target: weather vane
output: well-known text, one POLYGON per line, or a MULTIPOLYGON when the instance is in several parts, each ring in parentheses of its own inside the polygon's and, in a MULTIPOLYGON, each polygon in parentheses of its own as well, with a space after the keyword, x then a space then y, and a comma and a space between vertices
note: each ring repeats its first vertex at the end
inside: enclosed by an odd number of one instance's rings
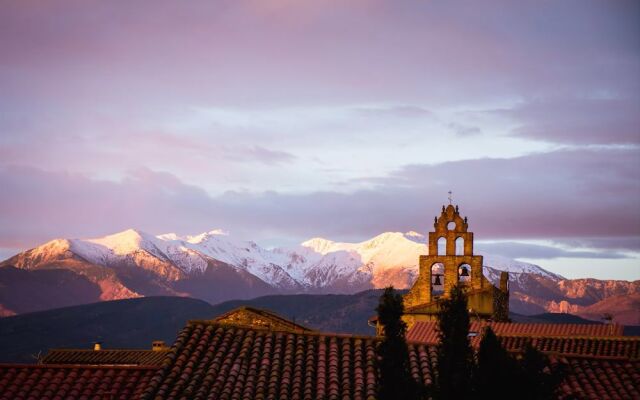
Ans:
POLYGON ((452 190, 448 191, 448 196, 449 194, 448 198, 450 206, 452 203, 452 191, 450 191, 452 190))

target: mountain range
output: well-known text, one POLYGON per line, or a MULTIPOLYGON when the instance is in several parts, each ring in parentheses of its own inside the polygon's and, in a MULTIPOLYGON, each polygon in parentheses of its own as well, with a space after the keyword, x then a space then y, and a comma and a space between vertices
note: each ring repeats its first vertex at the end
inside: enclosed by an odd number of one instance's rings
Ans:
MULTIPOLYGON (((415 232, 388 232, 359 243, 334 242, 323 238, 314 238, 292 247, 267 249, 254 242, 238 240, 220 230, 189 236, 166 234, 156 236, 132 229, 95 239, 56 239, 0 262, 0 315, 6 316, 58 307, 101 301, 152 296, 176 296, 200 298, 212 304, 232 299, 246 299, 271 294, 324 294, 328 293, 347 294, 392 285, 400 289, 409 288, 417 277, 419 256, 428 253, 425 236, 415 232)), ((510 272, 510 305, 513 312, 528 315, 550 312, 565 312, 596 320, 607 314, 612 314, 618 323, 639 324, 640 282, 587 279, 568 279, 532 264, 484 254, 485 276, 495 284, 501 270, 510 272)))

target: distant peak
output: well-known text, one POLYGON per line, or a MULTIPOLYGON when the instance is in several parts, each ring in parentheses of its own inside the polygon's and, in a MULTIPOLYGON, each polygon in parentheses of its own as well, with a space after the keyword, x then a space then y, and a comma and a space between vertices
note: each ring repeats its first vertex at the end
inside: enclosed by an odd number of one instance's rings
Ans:
POLYGON ((131 228, 126 230, 109 235, 105 236, 99 239, 103 239, 124 240, 124 241, 131 240, 138 241, 146 238, 153 237, 153 236, 142 231, 135 229, 131 228))
POLYGON ((191 243, 199 243, 207 241, 209 238, 214 237, 225 236, 229 236, 229 232, 222 230, 224 229, 216 229, 205 232, 204 232, 200 234, 192 236, 187 236, 187 241, 191 243))
POLYGON ((125 254, 140 249, 144 243, 149 242, 153 243, 156 238, 152 235, 146 233, 142 231, 134 229, 128 229, 126 230, 99 238, 91 239, 87 240, 87 242, 103 245, 118 254, 125 254))
POLYGON ((424 235, 414 231, 411 231, 404 233, 404 237, 410 240, 415 242, 422 243, 426 242, 426 238, 424 235))
POLYGON ((408 237, 423 237, 425 236, 417 232, 413 231, 409 231, 403 234, 408 237))
POLYGON ((155 236, 159 239, 164 240, 169 240, 171 241, 176 240, 180 240, 182 239, 180 236, 173 232, 169 233, 166 233, 155 236))
POLYGON ((333 241, 320 237, 314 237, 302 243, 301 246, 313 249, 314 251, 322 253, 326 252, 334 243, 333 241))
POLYGON ((70 246, 70 242, 68 239, 58 238, 45 243, 44 244, 37 247, 36 249, 47 249, 52 250, 52 249, 64 251, 64 250, 68 250, 70 246))

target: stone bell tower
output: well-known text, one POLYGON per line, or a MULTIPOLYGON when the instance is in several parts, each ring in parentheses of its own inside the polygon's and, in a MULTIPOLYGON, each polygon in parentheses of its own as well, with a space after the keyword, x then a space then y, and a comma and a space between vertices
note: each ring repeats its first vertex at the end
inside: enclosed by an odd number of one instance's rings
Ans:
POLYGON ((468 219, 460 215, 457 205, 450 204, 442 207, 442 212, 434 221, 434 231, 429 233, 428 238, 429 254, 420 256, 419 263, 419 276, 411 289, 404 297, 405 314, 404 319, 409 325, 418 320, 433 320, 438 310, 438 303, 440 299, 448 297, 451 288, 460 283, 467 293, 470 312, 476 318, 503 320, 508 317, 508 300, 507 273, 502 274, 500 288, 496 287, 483 276, 483 256, 474 254, 473 233, 468 231, 468 219))

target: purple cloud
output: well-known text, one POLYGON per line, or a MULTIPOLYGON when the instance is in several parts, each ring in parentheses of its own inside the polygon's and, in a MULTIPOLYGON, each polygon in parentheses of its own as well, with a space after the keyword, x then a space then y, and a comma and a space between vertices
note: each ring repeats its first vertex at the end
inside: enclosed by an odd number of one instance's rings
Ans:
POLYGON ((607 259, 624 259, 630 257, 621 253, 609 251, 602 252, 596 251, 574 250, 569 251, 561 248, 550 246, 526 243, 512 242, 493 242, 489 243, 476 243, 475 250, 482 254, 489 254, 512 258, 544 259, 567 258, 607 259))
POLYGON ((533 155, 511 159, 484 159, 429 165, 410 165, 388 177, 375 179, 373 189, 344 193, 325 191, 305 194, 229 192, 220 196, 212 196, 196 186, 185 184, 171 174, 141 169, 119 182, 101 181, 77 175, 46 172, 30 168, 3 168, 0 173, 0 184, 5 190, 0 202, 0 241, 5 248, 10 244, 32 245, 47 238, 58 236, 90 236, 132 227, 154 232, 176 231, 184 233, 224 228, 240 235, 257 239, 275 237, 303 239, 317 234, 339 239, 359 239, 385 231, 430 230, 433 215, 437 214, 450 188, 478 239, 552 239, 612 237, 630 238, 640 236, 640 213, 635 202, 640 196, 638 150, 575 150, 533 155))
POLYGON ((640 143, 640 96, 635 95, 631 98, 619 99, 589 99, 563 98, 541 99, 526 103, 511 110, 500 112, 510 117, 520 125, 514 130, 514 134, 534 139, 554 142, 578 144, 604 144, 619 143, 623 144, 640 143))
POLYGON ((156 232, 174 230, 185 233, 221 227, 251 238, 303 238, 317 234, 339 239, 359 239, 387 230, 427 230, 450 188, 480 239, 542 238, 589 248, 638 249, 640 219, 636 204, 639 197, 640 71, 640 3, 634 1, 492 2, 341 1, 245 0, 193 1, 186 5, 165 1, 116 3, 64 0, 56 2, 10 2, 0 11, 0 162, 0 246, 26 247, 55 236, 93 236, 131 227, 156 232), (564 144, 581 149, 558 151, 564 144))

